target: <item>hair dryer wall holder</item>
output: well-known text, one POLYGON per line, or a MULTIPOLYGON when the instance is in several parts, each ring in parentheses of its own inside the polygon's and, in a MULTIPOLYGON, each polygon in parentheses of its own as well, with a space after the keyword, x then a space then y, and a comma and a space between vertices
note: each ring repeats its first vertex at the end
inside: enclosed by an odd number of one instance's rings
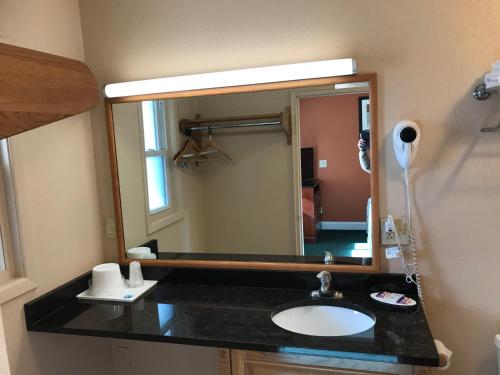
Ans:
MULTIPOLYGON (((494 88, 488 89, 484 83, 477 85, 472 94, 475 99, 479 101, 483 101, 489 98, 493 93, 497 93, 497 89, 494 88)), ((482 127, 479 132, 486 133, 499 132, 500 130, 500 121, 496 126, 488 127, 482 127)))

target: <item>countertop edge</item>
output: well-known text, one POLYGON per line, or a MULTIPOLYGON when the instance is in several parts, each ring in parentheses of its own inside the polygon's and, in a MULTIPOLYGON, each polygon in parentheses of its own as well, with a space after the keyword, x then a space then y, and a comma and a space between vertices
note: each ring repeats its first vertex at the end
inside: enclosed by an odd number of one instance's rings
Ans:
POLYGON ((247 343, 219 340, 213 340, 200 338, 196 339, 166 336, 128 333, 112 333, 99 331, 46 327, 37 327, 36 323, 27 330, 33 332, 57 334, 63 334, 93 337, 122 339, 139 341, 157 342, 184 345, 210 347, 277 353, 295 355, 301 355, 356 360, 404 365, 438 367, 440 363, 438 359, 434 361, 426 358, 412 358, 393 355, 373 354, 342 351, 335 351, 323 349, 316 349, 256 343, 247 343))
MULTIPOLYGON (((259 351, 264 352, 359 360, 405 365, 439 367, 439 359, 437 352, 433 355, 418 355, 413 356, 411 352, 399 354, 399 350, 395 350, 392 354, 361 352, 337 350, 330 348, 298 347, 296 343, 271 343, 246 341, 242 342, 236 339, 194 337, 168 336, 147 333, 127 332, 117 332, 95 329, 70 328, 51 324, 42 320, 66 305, 75 302, 75 295, 87 288, 91 272, 87 272, 31 301, 27 302, 24 307, 27 330, 31 332, 38 332, 109 338, 168 343, 176 344, 259 351)), ((236 279, 233 271, 220 271, 215 273, 211 270, 181 270, 173 273, 171 269, 156 268, 153 270, 144 269, 148 277, 159 280, 168 279, 168 284, 177 285, 183 285, 187 281, 203 279, 208 282, 206 287, 214 287, 221 284, 225 287, 247 287, 265 288, 270 278, 280 283, 277 287, 285 285, 294 290, 303 290, 317 284, 313 274, 298 273, 279 273, 259 272, 258 280, 260 284, 249 286, 247 280, 255 278, 248 278, 248 271, 238 272, 238 279, 242 278, 243 282, 236 279), (207 279, 201 276, 212 276, 207 279), (192 276, 194 271, 197 277, 192 276)), ((378 283, 385 282, 395 282, 402 276, 393 274, 381 274, 368 277, 375 278, 378 283)), ((351 285, 356 275, 339 275, 341 286, 351 285)), ((359 284, 368 289, 367 275, 361 275, 362 279, 359 284)), ((432 334, 425 319, 424 324, 432 339, 432 334)), ((354 285, 354 290, 358 291, 354 285)))

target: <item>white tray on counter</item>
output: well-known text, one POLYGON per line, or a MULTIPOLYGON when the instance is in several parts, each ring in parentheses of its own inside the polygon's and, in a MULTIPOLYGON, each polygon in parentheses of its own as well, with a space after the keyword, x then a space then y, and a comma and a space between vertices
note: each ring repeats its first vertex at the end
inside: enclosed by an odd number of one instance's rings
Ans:
POLYGON ((89 289, 77 295, 77 299, 92 300, 108 301, 119 302, 133 302, 157 284, 157 280, 144 280, 144 285, 140 287, 134 288, 125 288, 118 290, 114 292, 101 295, 93 295, 89 289))

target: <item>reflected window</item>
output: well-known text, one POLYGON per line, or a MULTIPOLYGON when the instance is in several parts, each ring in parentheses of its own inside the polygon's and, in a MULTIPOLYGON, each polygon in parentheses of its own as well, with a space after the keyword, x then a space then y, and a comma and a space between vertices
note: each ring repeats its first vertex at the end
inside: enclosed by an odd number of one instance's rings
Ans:
POLYGON ((161 331, 167 336, 172 334, 171 330, 173 330, 171 326, 173 322, 175 315, 175 310, 173 305, 169 304, 157 304, 159 322, 161 331))
POLYGON ((168 144, 164 106, 162 101, 145 101, 141 103, 142 114, 143 142, 144 147, 147 194, 148 209, 150 214, 154 214, 169 208, 170 200, 170 196, 168 176, 168 170, 169 166, 168 159, 168 144))

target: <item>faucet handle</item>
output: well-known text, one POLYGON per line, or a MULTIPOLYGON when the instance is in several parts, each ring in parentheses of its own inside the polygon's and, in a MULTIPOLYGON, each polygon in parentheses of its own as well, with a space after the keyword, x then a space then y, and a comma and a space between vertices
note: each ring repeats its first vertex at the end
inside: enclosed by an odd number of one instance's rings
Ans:
POLYGON ((330 272, 326 271, 320 271, 322 272, 318 273, 316 277, 321 280, 321 290, 324 292, 328 291, 330 289, 330 285, 332 280, 332 276, 331 276, 330 272))
POLYGON ((324 257, 324 263, 327 264, 333 264, 335 262, 335 258, 332 252, 326 251, 324 251, 325 256, 324 257))
POLYGON ((334 290, 331 285, 332 280, 332 276, 330 272, 326 271, 320 271, 316 276, 321 282, 321 286, 319 290, 315 290, 311 292, 311 297, 316 298, 326 298, 343 299, 343 293, 338 291, 334 290))
POLYGON ((323 279, 325 278, 330 280, 331 282, 331 276, 330 272, 326 271, 323 271, 319 272, 316 276, 317 278, 322 280, 323 279))

